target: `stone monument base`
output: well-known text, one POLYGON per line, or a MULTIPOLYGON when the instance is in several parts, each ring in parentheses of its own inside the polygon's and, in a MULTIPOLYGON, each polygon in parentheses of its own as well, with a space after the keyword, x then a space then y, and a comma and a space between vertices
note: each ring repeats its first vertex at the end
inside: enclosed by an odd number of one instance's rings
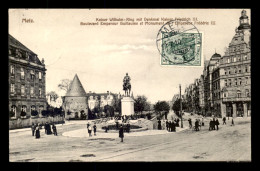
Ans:
POLYGON ((134 100, 130 97, 123 97, 123 99, 121 99, 121 112, 122 116, 125 115, 133 115, 134 113, 134 100))

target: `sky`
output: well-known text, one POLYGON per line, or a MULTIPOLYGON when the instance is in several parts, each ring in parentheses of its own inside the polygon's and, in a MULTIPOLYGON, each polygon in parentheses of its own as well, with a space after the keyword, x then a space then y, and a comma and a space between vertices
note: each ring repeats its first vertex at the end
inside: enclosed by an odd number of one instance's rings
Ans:
MULTIPOLYGON (((46 92, 53 91, 57 92, 60 96, 66 93, 58 89, 58 85, 62 79, 71 79, 77 74, 86 92, 93 91, 91 92, 102 93, 109 91, 123 94, 122 83, 125 74, 128 73, 131 78, 132 89, 134 96, 139 95, 145 95, 151 103, 164 100, 169 101, 175 94, 179 93, 179 85, 181 84, 183 94, 185 88, 203 73, 203 65, 200 67, 179 67, 175 66, 165 67, 160 65, 160 54, 156 46, 156 37, 162 25, 139 25, 135 26, 131 25, 106 26, 80 25, 80 22, 96 22, 96 18, 148 18, 176 18, 195 17, 200 21, 215 21, 217 25, 195 25, 199 31, 203 33, 203 42, 202 57, 207 61, 216 52, 224 56, 224 51, 231 41, 235 33, 235 28, 239 26, 239 18, 243 9, 102 9, 13 9, 9 9, 9 33, 27 47, 37 54, 40 60, 44 57, 46 70, 46 92), (24 23, 22 19, 32 19, 34 23, 24 23)), ((250 9, 246 9, 250 22, 250 9)))

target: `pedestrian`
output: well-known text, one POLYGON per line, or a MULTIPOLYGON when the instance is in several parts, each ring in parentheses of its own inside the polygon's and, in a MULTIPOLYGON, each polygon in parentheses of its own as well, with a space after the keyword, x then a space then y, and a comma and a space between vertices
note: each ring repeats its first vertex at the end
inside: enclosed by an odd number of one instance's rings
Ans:
POLYGON ((108 124, 109 123, 105 122, 105 131, 107 134, 108 130, 108 124))
POLYGON ((36 128, 35 137, 37 139, 41 138, 40 137, 40 125, 39 122, 36 128))
POLYGON ((226 117, 224 116, 222 120, 223 120, 223 126, 225 124, 226 126, 226 117))
POLYGON ((48 123, 47 121, 44 126, 45 130, 45 134, 47 134, 47 133, 48 125, 47 127, 48 123))
POLYGON ((216 119, 215 124, 216 124, 216 128, 218 131, 218 128, 219 122, 217 118, 216 119))
POLYGON ((176 121, 176 127, 179 127, 179 118, 177 118, 176 121))
POLYGON ((234 126, 234 121, 232 116, 231 126, 234 126))
POLYGON ((172 132, 172 121, 169 121, 168 126, 169 126, 169 130, 167 131, 172 132))
POLYGON ((121 142, 123 142, 124 134, 123 125, 121 123, 119 130, 119 137, 121 138, 121 142))
POLYGON ((32 132, 32 136, 34 136, 36 127, 36 124, 35 126, 33 122, 31 128, 32 132))
POLYGON ((126 130, 128 134, 130 131, 130 125, 129 120, 126 125, 126 130))
POLYGON ((215 130, 215 124, 216 126, 215 122, 215 118, 213 116, 212 125, 212 129, 215 130))
POLYGON ((166 126, 167 132, 169 129, 169 123, 167 119, 166 121, 166 126))
POLYGON ((189 128, 192 129, 192 121, 190 117, 188 120, 189 124, 189 128))
POLYGON ((51 127, 49 123, 47 123, 47 135, 51 135, 52 134, 51 127))
POLYGON ((213 128, 213 124, 212 119, 210 119, 209 126, 209 130, 210 132, 213 128))
POLYGON ((158 123, 158 130, 161 130, 161 120, 159 118, 158 123))
POLYGON ((116 128, 118 131, 119 127, 119 123, 117 119, 116 121, 116 128))
POLYGON ((195 124, 195 131, 199 131, 199 123, 198 119, 196 119, 195 124))
POLYGON ((201 126, 204 126, 204 118, 202 116, 201 126))
POLYGON ((176 132, 176 122, 173 121, 171 125, 172 125, 171 133, 172 132, 176 132))
POLYGON ((162 126, 162 130, 164 130, 166 126, 165 120, 163 120, 162 126))
POLYGON ((89 137, 93 136, 91 135, 92 131, 91 125, 89 125, 88 129, 89 137))
POLYGON ((87 126, 87 130, 89 126, 90 125, 88 121, 87 126))
POLYGON ((57 129, 54 123, 53 122, 52 128, 54 136, 57 136, 57 129))
POLYGON ((93 127, 94 135, 95 137, 96 135, 96 127, 97 129, 96 124, 95 122, 93 127))

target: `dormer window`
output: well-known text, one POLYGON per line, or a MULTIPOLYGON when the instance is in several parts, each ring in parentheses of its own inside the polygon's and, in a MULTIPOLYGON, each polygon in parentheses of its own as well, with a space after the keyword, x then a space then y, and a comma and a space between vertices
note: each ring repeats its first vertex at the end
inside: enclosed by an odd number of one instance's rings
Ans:
POLYGON ((22 67, 21 69, 21 79, 24 79, 25 77, 24 69, 22 67))
POLYGON ((31 70, 30 74, 31 76, 31 80, 34 80, 35 76, 35 74, 34 70, 31 70))
POLYGON ((10 68, 11 76, 14 76, 14 65, 11 65, 10 68))
POLYGON ((42 74, 43 73, 39 72, 39 80, 43 79, 42 78, 42 74))

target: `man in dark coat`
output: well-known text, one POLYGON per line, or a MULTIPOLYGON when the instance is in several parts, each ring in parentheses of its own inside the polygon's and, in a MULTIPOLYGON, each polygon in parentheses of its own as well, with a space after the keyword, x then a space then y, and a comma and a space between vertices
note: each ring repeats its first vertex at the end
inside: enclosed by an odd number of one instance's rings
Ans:
POLYGON ((129 134, 130 130, 130 123, 128 122, 126 126, 127 127, 127 131, 129 134))
POLYGON ((52 128, 54 136, 57 136, 57 129, 54 123, 53 122, 52 128))
POLYGON ((123 125, 121 124, 119 128, 119 137, 121 138, 121 142, 123 142, 124 134, 123 125))
POLYGON ((158 123, 158 130, 161 130, 161 122, 159 118, 158 123))
POLYGON ((199 131, 199 123, 198 119, 196 119, 195 124, 195 131, 199 131))
POLYGON ((45 130, 45 134, 47 134, 47 131, 48 127, 47 129, 48 125, 47 127, 48 123, 47 121, 44 126, 45 130))
POLYGON ((219 122, 217 118, 216 119, 215 123, 216 127, 217 131, 218 129, 219 122))
POLYGON ((231 126, 234 126, 234 121, 232 117, 231 126))
POLYGON ((223 126, 225 124, 226 126, 226 117, 224 115, 223 120, 223 126))
POLYGON ((36 125, 34 125, 34 122, 31 127, 32 132, 32 136, 34 136, 36 127, 36 125))
POLYGON ((176 122, 173 121, 171 125, 172 127, 172 131, 170 132, 176 132, 176 122))
POLYGON ((212 125, 212 129, 215 130, 215 124, 216 126, 215 118, 213 116, 212 125))
POLYGON ((176 127, 179 127, 179 118, 177 118, 176 121, 176 127))
POLYGON ((213 129, 213 123, 212 119, 210 119, 209 126, 209 131, 213 129))
POLYGON ((191 118, 188 119, 189 125, 190 130, 192 127, 192 123, 191 118))
POLYGON ((40 138, 40 125, 39 122, 36 128, 35 138, 38 139, 40 138))
POLYGON ((168 132, 169 127, 169 123, 167 119, 166 122, 166 128, 168 132))
POLYGON ((50 124, 48 122, 47 127, 47 135, 51 135, 52 133, 50 124))
POLYGON ((96 135, 96 127, 97 129, 95 122, 93 127, 94 135, 95 137, 96 135))

